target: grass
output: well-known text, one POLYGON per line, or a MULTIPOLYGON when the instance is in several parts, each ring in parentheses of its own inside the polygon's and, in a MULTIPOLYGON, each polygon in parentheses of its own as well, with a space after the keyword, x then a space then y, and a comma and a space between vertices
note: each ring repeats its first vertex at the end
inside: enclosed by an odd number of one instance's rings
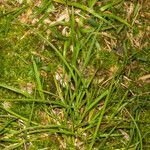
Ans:
POLYGON ((131 149, 148 150, 150 147, 150 121, 149 123, 150 94, 149 90, 150 86, 150 71, 149 67, 150 63, 149 42, 148 34, 149 28, 148 11, 149 1, 142 2, 118 0, 108 1, 105 0, 101 1, 94 0, 84 1, 79 0, 73 1, 57 0, 17 1, 5 0, 1 2, 0 11, 0 110, 0 149, 8 150, 15 149, 43 150, 72 149, 91 150, 96 149, 131 149))

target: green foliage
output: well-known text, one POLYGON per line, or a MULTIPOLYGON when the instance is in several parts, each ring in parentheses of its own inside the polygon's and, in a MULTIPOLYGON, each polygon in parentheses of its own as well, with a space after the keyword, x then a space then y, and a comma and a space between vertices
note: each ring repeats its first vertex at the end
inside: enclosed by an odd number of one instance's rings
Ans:
POLYGON ((120 0, 104 1, 91 0, 87 1, 45 0, 41 1, 3 1, 0 9, 1 13, 0 18, 0 107, 0 132, 1 136, 0 141, 0 149, 27 149, 31 150, 36 149, 118 149, 147 149, 149 142, 149 106, 149 63, 150 65, 147 29, 147 22, 142 18, 147 10, 146 4, 138 2, 128 2, 120 0), (131 14, 129 13, 128 8, 130 8, 131 14))

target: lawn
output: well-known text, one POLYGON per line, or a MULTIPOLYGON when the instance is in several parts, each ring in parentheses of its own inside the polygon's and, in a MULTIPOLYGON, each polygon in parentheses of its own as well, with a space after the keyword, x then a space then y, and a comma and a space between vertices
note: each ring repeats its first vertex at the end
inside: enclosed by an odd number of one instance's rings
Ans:
POLYGON ((150 47, 149 41, 150 34, 150 14, 149 12, 150 4, 149 0, 64 0, 0 0, 0 111, 0 149, 3 150, 150 150, 150 47))

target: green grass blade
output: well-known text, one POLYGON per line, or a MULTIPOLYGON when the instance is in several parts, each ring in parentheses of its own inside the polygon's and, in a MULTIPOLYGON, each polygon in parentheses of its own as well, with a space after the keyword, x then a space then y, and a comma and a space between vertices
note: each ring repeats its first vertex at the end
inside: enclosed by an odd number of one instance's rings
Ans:
POLYGON ((111 26, 115 28, 113 24, 108 21, 101 16, 92 9, 87 7, 87 6, 79 4, 80 3, 72 2, 67 2, 67 3, 61 0, 52 0, 55 2, 63 4, 67 4, 69 6, 73 6, 77 8, 87 12, 91 14, 95 17, 106 23, 111 26))
MULTIPOLYGON (((106 23, 114 28, 115 28, 113 24, 108 21, 99 14, 92 9, 87 7, 88 6, 85 6, 75 2, 67 2, 68 7, 69 6, 73 6, 80 9, 85 11, 91 14, 95 17, 106 23)), ((130 27, 130 26, 126 21, 115 15, 111 14, 104 14, 104 16, 110 17, 117 20, 126 25, 130 27)), ((67 3, 61 0, 52 0, 55 2, 63 4, 65 4, 67 3)))
POLYGON ((0 82, 0 87, 5 89, 9 90, 18 94, 20 94, 28 98, 32 98, 32 96, 25 91, 23 91, 19 89, 5 84, 1 83, 0 82))
POLYGON ((86 68, 88 63, 89 63, 91 56, 92 51, 97 37, 99 31, 101 26, 102 26, 102 23, 101 23, 98 28, 94 36, 90 45, 90 47, 84 62, 83 66, 83 70, 86 68))
POLYGON ((53 101, 55 100, 51 100, 47 101, 49 100, 34 99, 29 99, 25 98, 27 99, 0 99, 0 102, 16 102, 29 103, 33 103, 34 102, 38 104, 38 103, 41 104, 39 103, 43 104, 41 103, 45 104, 49 104, 59 107, 65 107, 63 108, 67 107, 65 108, 69 107, 67 106, 63 103, 58 100, 53 101))
POLYGON ((63 62, 66 66, 70 72, 75 82, 76 82, 76 78, 71 67, 67 61, 66 60, 66 59, 59 51, 51 42, 48 41, 50 40, 48 40, 40 33, 34 30, 33 30, 42 40, 43 38, 43 42, 44 41, 49 45, 50 45, 53 50, 55 50, 55 51, 58 56, 63 62))
POLYGON ((45 97, 43 91, 42 85, 41 82, 40 76, 37 65, 36 64, 36 63, 32 57, 33 66, 36 80, 39 93, 39 94, 42 100, 43 99, 44 101, 45 97))
POLYGON ((107 13, 103 14, 103 16, 110 18, 112 18, 124 24, 129 27, 131 27, 131 25, 125 20, 113 14, 105 14, 107 13))
POLYGON ((105 97, 108 93, 108 90, 107 90, 104 92, 94 100, 95 101, 88 106, 86 108, 81 118, 82 118, 81 121, 83 120, 83 119, 90 110, 94 108, 94 106, 98 104, 101 99, 105 97))
MULTIPOLYGON (((62 90, 60 86, 60 83, 58 83, 55 77, 56 76, 53 77, 56 88, 56 89, 58 93, 58 95, 61 101, 64 102, 64 99, 62 90)), ((64 84, 64 83, 63 82, 63 84, 64 84)))
POLYGON ((91 142, 89 150, 92 150, 94 144, 98 133, 99 128, 101 124, 101 122, 103 118, 106 108, 107 105, 110 98, 110 94, 112 91, 112 87, 114 83, 112 82, 114 82, 113 79, 110 87, 108 91, 107 92, 107 96, 105 100, 104 105, 102 109, 102 111, 99 118, 95 131, 91 142))
POLYGON ((95 5, 98 0, 89 0, 88 3, 89 7, 91 8, 95 5))
POLYGON ((12 150, 18 148, 22 145, 23 145, 25 141, 21 141, 23 142, 12 144, 10 145, 5 147, 3 150, 12 150))
MULTIPOLYGON (((28 119, 20 115, 9 109, 8 109, 1 107, 0 108, 0 109, 4 110, 10 114, 26 122, 28 122, 28 119)), ((31 123, 35 125, 39 125, 37 123, 32 121, 31 123)))
POLYGON ((111 116, 110 117, 108 123, 109 123, 112 118, 121 110, 119 109, 123 107, 120 107, 126 97, 127 97, 128 92, 127 90, 121 100, 119 100, 118 104, 115 109, 111 116))
POLYGON ((126 108, 125 109, 125 110, 128 114, 132 120, 137 130, 139 137, 140 149, 142 150, 143 146, 141 133, 139 128, 135 120, 126 108))
POLYGON ((100 8, 101 11, 104 11, 113 6, 123 1, 121 0, 111 0, 113 1, 105 5, 100 8))

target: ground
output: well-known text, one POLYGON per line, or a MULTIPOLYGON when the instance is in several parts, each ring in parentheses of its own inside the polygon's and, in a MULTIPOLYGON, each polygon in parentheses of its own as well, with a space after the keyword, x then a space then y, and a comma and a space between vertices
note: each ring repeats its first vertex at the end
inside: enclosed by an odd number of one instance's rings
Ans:
POLYGON ((150 150, 150 123, 149 119, 150 115, 150 47, 149 43, 150 23, 149 19, 150 15, 149 11, 150 3, 148 0, 104 0, 100 1, 96 0, 34 0, 0 0, 0 110, 0 149, 9 150, 13 149, 36 150, 62 150, 69 149, 90 150, 127 149, 132 150, 137 149, 150 150))

